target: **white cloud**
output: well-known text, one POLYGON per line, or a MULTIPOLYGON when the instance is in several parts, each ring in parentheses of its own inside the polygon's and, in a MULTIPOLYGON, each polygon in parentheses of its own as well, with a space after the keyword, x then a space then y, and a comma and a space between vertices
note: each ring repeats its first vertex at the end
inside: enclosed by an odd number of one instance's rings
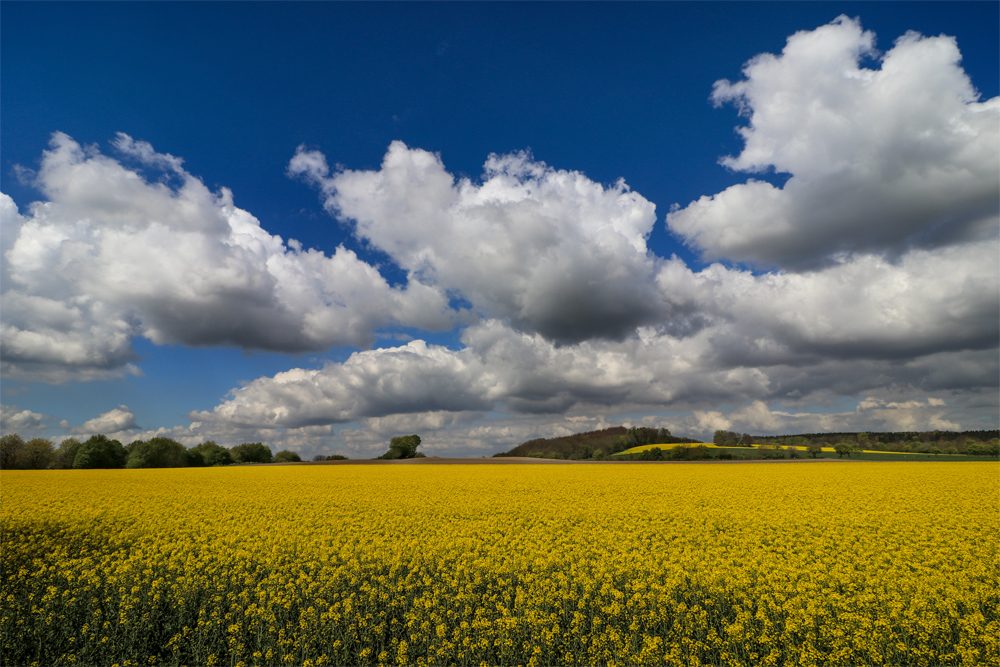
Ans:
POLYGON ((5 283, 2 352, 5 377, 35 380, 95 379, 123 372, 135 358, 130 339, 139 334, 158 344, 221 345, 291 352, 326 349, 338 345, 367 346, 381 326, 404 325, 436 330, 451 326, 445 295, 413 278, 405 288, 391 288, 378 271, 341 246, 330 256, 268 234, 251 214, 234 206, 229 190, 212 193, 196 178, 183 170, 179 158, 154 152, 150 145, 119 134, 116 149, 148 169, 168 169, 165 179, 180 182, 176 187, 150 182, 136 170, 56 132, 34 181, 48 199, 31 205, 28 216, 21 216, 10 197, 1 194, 5 283))
POLYGON ((17 433, 23 436, 39 432, 45 428, 46 415, 25 409, 20 409, 16 406, 0 405, 0 429, 4 434, 11 433, 17 433))
MULTIPOLYGON (((341 246, 331 256, 272 235, 224 189, 212 193, 175 158, 121 134, 114 142, 120 161, 56 133, 34 181, 47 198, 22 215, 9 197, 0 194, 3 296, 2 361, 4 376, 32 380, 98 379, 138 371, 131 339, 139 334, 158 344, 226 345, 291 352, 370 343, 378 329, 401 325, 430 330, 463 325, 459 350, 411 340, 396 347, 364 351, 320 369, 294 368, 235 389, 212 409, 193 411, 191 426, 141 431, 124 405, 71 431, 121 433, 123 441, 163 434, 189 446, 210 438, 229 445, 258 440, 298 451, 378 455, 393 434, 421 432, 427 452, 492 452, 540 435, 561 435, 637 419, 704 436, 719 428, 765 432, 995 426, 1000 305, 996 204, 1000 198, 1000 98, 981 103, 960 66, 954 39, 906 35, 881 58, 879 69, 864 69, 864 58, 876 56, 873 36, 843 17, 817 30, 795 34, 781 56, 761 55, 746 65, 744 81, 716 83, 714 102, 734 102, 749 118, 743 152, 722 161, 735 171, 791 173, 783 188, 753 180, 668 214, 668 225, 713 257, 781 266, 763 274, 715 263, 695 272, 680 259, 656 257, 645 245, 655 221, 654 205, 620 181, 606 187, 578 172, 554 169, 524 153, 488 157, 480 181, 452 176, 436 154, 393 142, 377 171, 330 170, 325 155, 299 147, 287 170, 316 186, 327 209, 407 272, 406 288, 392 288, 376 268, 341 246), (853 412, 815 412, 846 397, 866 397, 853 412), (460 314, 448 308, 449 298, 470 304, 460 314)), ((36 413, 18 410, 8 416, 30 423, 36 413)))
POLYGON ((913 358, 946 351, 995 348, 1000 332, 1000 269, 996 261, 997 245, 992 243, 969 243, 931 251, 912 251, 895 263, 875 255, 855 255, 816 272, 755 274, 714 264, 696 273, 677 260, 665 264, 658 275, 660 287, 677 312, 689 312, 713 333, 715 353, 733 362, 754 366, 786 362, 817 361, 820 357, 886 359, 913 358))
MULTIPOLYGON (((664 263, 657 280, 665 300, 678 316, 657 326, 643 327, 623 341, 593 340, 562 346, 536 333, 520 332, 495 319, 465 329, 460 350, 452 350, 415 340, 403 346, 356 353, 345 362, 316 370, 297 369, 251 382, 211 411, 192 413, 192 420, 268 428, 343 423, 371 418, 434 413, 437 417, 470 411, 551 414, 601 410, 702 409, 707 405, 778 399, 807 403, 819 396, 864 394, 884 386, 976 390, 997 385, 990 358, 1000 331, 1000 274, 993 259, 995 249, 983 244, 967 244, 933 252, 913 251, 898 265, 874 256, 855 257, 816 273, 759 275, 715 265, 695 273, 677 259, 664 263)), ((368 425, 379 432, 381 420, 368 425)))
POLYGON ((233 392, 233 396, 210 412, 193 412, 190 419, 201 422, 223 422, 252 427, 296 427, 348 422, 361 418, 441 410, 458 411, 485 409, 490 406, 487 397, 493 380, 481 363, 470 352, 456 352, 420 341, 413 341, 401 347, 371 350, 355 353, 343 364, 330 364, 319 370, 292 369, 269 378, 260 378, 233 392))
POLYGON ((89 420, 85 421, 82 425, 69 428, 69 432, 78 435, 88 435, 101 434, 120 439, 124 436, 125 442, 132 441, 131 435, 140 428, 136 422, 135 416, 127 406, 119 405, 118 407, 89 420))
POLYGON ((324 155, 300 148, 289 164, 289 171, 320 187, 326 208, 343 220, 355 222, 356 235, 384 251, 402 267, 430 284, 466 298, 481 316, 507 319, 518 328, 564 342, 575 342, 594 337, 623 338, 639 325, 658 320, 663 309, 652 282, 656 262, 644 243, 655 221, 655 205, 628 189, 623 180, 606 188, 578 172, 553 169, 523 153, 488 157, 480 184, 448 174, 437 155, 396 142, 389 147, 379 171, 339 171, 331 176, 324 155))
POLYGON ((996 238, 1000 195, 1000 97, 979 103, 979 96, 959 64, 961 56, 954 38, 905 34, 882 58, 878 70, 862 67, 862 58, 876 56, 873 33, 862 31, 859 22, 841 16, 831 24, 792 35, 781 55, 760 54, 745 64, 743 81, 717 81, 711 98, 717 105, 732 101, 750 121, 738 131, 746 143, 740 155, 723 158, 722 163, 737 171, 760 172, 771 169, 792 175, 782 188, 754 179, 667 214, 668 225, 709 257, 792 268, 815 265, 847 252, 886 252, 897 255, 912 247, 934 247, 962 240, 996 238))

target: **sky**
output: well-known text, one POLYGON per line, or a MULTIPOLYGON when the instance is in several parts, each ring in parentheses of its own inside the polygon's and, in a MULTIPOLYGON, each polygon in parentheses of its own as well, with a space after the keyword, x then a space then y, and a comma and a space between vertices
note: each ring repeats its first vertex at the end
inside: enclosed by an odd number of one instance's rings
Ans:
POLYGON ((36 3, 0 3, 0 346, 2 431, 55 439, 104 433, 124 442, 164 435, 191 446, 210 439, 227 446, 256 441, 303 455, 378 456, 393 436, 418 433, 428 456, 488 456, 526 441, 621 425, 654 426, 709 441, 717 428, 762 435, 812 432, 995 429, 1000 425, 1000 30, 997 2, 393 3, 36 3))

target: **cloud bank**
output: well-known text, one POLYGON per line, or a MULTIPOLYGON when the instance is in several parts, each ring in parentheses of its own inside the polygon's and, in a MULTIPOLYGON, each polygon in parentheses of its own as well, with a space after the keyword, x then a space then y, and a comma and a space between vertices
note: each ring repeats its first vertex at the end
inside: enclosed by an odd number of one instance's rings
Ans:
MULTIPOLYGON (((479 180, 452 175, 437 154, 393 141, 378 170, 331 169, 322 152, 299 147, 288 164, 287 173, 317 188, 323 206, 362 243, 383 253, 408 276, 405 285, 392 288, 376 268, 341 245, 331 256, 272 235, 223 188, 213 194, 174 157, 121 134, 115 141, 116 160, 57 132, 33 180, 47 198, 21 214, 10 197, 0 196, 4 261, 2 359, 4 376, 54 382, 139 372, 131 340, 295 352, 371 344, 376 331, 402 326, 431 331, 461 328, 457 350, 416 339, 394 348, 367 349, 318 369, 295 368, 247 383, 212 408, 191 412, 192 426, 146 432, 191 440, 273 439, 299 449, 336 440, 360 453, 388 434, 427 429, 430 447, 485 449, 567 429, 601 428, 606 416, 688 412, 686 416, 649 417, 677 431, 703 435, 717 428, 756 431, 963 428, 995 426, 1000 328, 1000 268, 997 237, 1000 200, 1000 98, 982 101, 962 69, 954 39, 906 34, 882 55, 858 22, 842 16, 829 25, 793 35, 781 55, 761 54, 746 64, 741 82, 717 81, 710 101, 734 104, 745 117, 742 152, 721 160, 732 171, 789 173, 783 186, 752 179, 667 213, 668 228, 716 262, 696 271, 677 257, 659 257, 646 246, 657 219, 654 205, 621 181, 606 186, 579 172, 554 168, 525 153, 488 156, 479 180), (797 412, 845 398, 859 401, 855 410, 797 412)), ((78 427, 137 431, 131 411, 122 406, 78 427)))

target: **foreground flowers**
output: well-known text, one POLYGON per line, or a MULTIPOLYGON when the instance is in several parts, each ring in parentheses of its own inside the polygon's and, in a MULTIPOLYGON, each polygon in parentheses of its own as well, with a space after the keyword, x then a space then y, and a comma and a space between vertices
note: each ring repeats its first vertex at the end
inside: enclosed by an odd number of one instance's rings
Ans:
POLYGON ((3 472, 2 477, 2 642, 2 664, 305 664, 724 664, 728 665, 997 664, 1000 629, 998 465, 988 463, 805 463, 792 465, 378 466, 310 466, 153 470, 3 472))

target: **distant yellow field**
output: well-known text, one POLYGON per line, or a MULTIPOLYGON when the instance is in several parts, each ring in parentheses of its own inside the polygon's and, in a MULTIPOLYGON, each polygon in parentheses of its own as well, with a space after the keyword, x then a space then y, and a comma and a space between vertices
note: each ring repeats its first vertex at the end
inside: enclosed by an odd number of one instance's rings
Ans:
POLYGON ((993 463, 828 463, 822 465, 662 466, 304 466, 153 470, 3 472, 0 476, 2 507, 2 664, 187 665, 453 664, 984 665, 1000 662, 1000 583, 997 565, 1000 548, 1000 466, 993 463))

